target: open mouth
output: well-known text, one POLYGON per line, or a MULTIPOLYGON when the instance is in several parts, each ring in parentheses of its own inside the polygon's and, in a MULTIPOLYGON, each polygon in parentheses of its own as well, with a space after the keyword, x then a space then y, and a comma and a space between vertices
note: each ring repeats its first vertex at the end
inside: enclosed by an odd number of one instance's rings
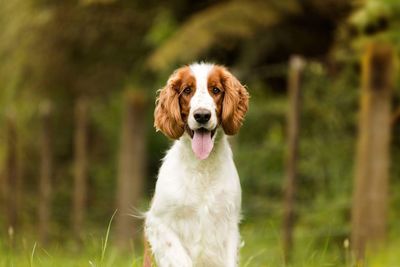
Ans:
POLYGON ((214 143, 213 136, 215 135, 216 129, 210 130, 204 128, 200 128, 195 130, 193 130, 188 127, 187 126, 187 130, 192 139, 192 149, 197 158, 201 160, 208 158, 208 157, 211 152, 213 148, 214 143))
POLYGON ((194 136, 194 133, 197 131, 201 132, 199 133, 204 133, 211 132, 211 137, 212 139, 215 134, 216 130, 216 128, 212 130, 209 130, 203 127, 200 128, 195 130, 190 129, 188 125, 186 128, 186 129, 191 138, 195 137, 194 136))

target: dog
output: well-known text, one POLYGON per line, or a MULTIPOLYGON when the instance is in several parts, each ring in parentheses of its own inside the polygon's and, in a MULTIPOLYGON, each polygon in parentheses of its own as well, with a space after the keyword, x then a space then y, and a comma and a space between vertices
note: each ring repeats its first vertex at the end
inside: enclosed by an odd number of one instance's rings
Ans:
POLYGON ((242 125, 248 106, 249 94, 245 87, 223 66, 206 63, 195 63, 178 69, 170 76, 165 87, 159 90, 155 111, 155 128, 170 138, 176 140, 165 156, 159 171, 154 196, 149 210, 145 214, 144 234, 149 246, 145 254, 145 265, 150 266, 150 254, 159 267, 237 267, 240 241, 239 224, 241 217, 241 187, 227 135, 235 135, 242 125))

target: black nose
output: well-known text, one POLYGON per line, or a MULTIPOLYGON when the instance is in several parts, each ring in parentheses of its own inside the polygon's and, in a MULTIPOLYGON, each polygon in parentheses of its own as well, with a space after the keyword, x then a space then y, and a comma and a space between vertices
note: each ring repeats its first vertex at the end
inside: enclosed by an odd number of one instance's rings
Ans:
POLYGON ((205 109, 199 108, 201 109, 197 109, 194 113, 194 117, 197 122, 202 124, 206 123, 210 120, 211 116, 211 112, 205 109))

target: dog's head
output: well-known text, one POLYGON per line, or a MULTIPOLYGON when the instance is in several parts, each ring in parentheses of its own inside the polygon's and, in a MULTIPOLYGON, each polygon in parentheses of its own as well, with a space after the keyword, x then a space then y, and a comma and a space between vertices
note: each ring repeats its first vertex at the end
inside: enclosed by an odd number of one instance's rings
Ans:
POLYGON ((217 128, 221 125, 226 135, 233 135, 237 133, 242 124, 246 111, 247 113, 249 95, 244 86, 224 67, 216 65, 202 63, 183 67, 175 71, 169 78, 166 86, 160 90, 158 98, 156 102, 155 117, 155 127, 169 137, 173 139, 179 139, 183 134, 187 133, 192 139, 192 148, 198 158, 203 159, 207 158, 213 147, 214 137, 217 128))

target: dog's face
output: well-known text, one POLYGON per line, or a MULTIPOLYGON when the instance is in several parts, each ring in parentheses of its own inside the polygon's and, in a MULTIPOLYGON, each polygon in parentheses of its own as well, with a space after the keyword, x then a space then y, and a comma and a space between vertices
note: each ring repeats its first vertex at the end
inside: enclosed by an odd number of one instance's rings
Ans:
POLYGON ((155 116, 155 127, 169 137, 173 139, 178 139, 186 132, 192 139, 192 148, 198 158, 203 159, 207 158, 213 147, 214 137, 217 128, 221 126, 226 134, 233 135, 237 133, 242 124, 246 112, 248 108, 248 100, 249 96, 247 91, 235 77, 225 68, 221 66, 209 64, 196 64, 183 67, 175 71, 169 78, 166 86, 162 88, 156 103, 155 116))

